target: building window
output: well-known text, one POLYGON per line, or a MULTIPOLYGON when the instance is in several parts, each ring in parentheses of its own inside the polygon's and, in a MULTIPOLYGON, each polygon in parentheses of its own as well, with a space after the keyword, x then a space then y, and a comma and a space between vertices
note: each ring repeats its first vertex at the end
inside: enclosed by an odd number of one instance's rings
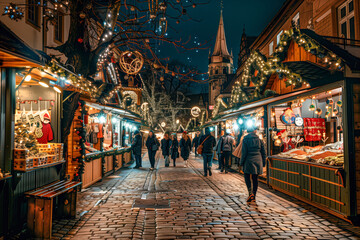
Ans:
POLYGON ((36 3, 39 1, 33 0, 27 0, 26 9, 26 22, 29 23, 35 27, 38 28, 40 27, 40 8, 38 4, 36 3))
POLYGON ((352 0, 346 0, 338 9, 338 14, 339 32, 339 36, 345 38, 351 39, 355 40, 355 35, 354 6, 354 1, 352 0))
POLYGON ((279 45, 282 33, 283 33, 283 30, 281 30, 277 36, 277 45, 279 45))
POLYGON ((274 47, 274 42, 272 41, 269 45, 269 56, 273 55, 274 47))
POLYGON ((299 12, 293 17, 292 22, 293 26, 301 27, 300 26, 300 17, 299 12))
POLYGON ((215 74, 218 74, 218 69, 216 69, 215 72, 215 74))
POLYGON ((58 13, 57 16, 57 18, 54 25, 54 37, 55 41, 62 42, 63 42, 63 36, 64 28, 63 30, 64 20, 64 15, 62 13, 58 13))
POLYGON ((227 74, 228 69, 229 68, 225 67, 223 69, 223 74, 227 74))

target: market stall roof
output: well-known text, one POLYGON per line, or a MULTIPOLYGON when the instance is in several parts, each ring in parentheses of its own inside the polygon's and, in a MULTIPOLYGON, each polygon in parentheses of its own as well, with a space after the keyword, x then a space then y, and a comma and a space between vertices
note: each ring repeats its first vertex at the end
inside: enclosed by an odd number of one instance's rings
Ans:
POLYGON ((360 58, 357 57, 353 55, 346 50, 341 48, 337 45, 317 34, 313 31, 308 29, 301 29, 301 33, 305 34, 316 41, 324 47, 326 48, 335 54, 339 57, 349 66, 351 70, 360 70, 360 58))
POLYGON ((3 23, 0 20, 0 67, 37 67, 43 65, 43 61, 40 55, 34 50, 30 47, 24 42, 3 23))
POLYGON ((106 110, 119 115, 122 117, 132 119, 130 120, 134 120, 137 122, 141 122, 141 118, 138 116, 123 109, 113 107, 105 106, 100 104, 88 102, 86 102, 86 105, 93 108, 106 110))
POLYGON ((282 63, 292 71, 301 74, 302 78, 309 82, 312 87, 316 87, 327 83, 332 82, 339 80, 343 76, 343 72, 339 71, 332 71, 319 65, 313 63, 309 61, 292 61, 282 63))
POLYGON ((313 90, 315 89, 305 89, 307 90, 303 90, 275 97, 270 97, 246 104, 236 109, 233 109, 222 112, 220 116, 217 119, 204 124, 204 126, 209 126, 223 121, 227 119, 235 116, 245 111, 248 111, 252 109, 261 107, 267 105, 271 103, 285 99, 305 93, 313 90))

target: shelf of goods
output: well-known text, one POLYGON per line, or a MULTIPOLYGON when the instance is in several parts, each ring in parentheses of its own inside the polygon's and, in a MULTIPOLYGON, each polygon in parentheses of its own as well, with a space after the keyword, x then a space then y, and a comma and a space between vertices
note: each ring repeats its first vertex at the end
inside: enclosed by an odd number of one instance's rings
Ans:
POLYGON ((32 171, 37 169, 49 167, 61 164, 65 162, 63 158, 63 143, 49 143, 47 144, 37 144, 37 148, 39 151, 39 153, 35 155, 30 155, 30 151, 26 149, 14 149, 14 171, 25 172, 32 171))
POLYGON ((325 210, 330 211, 334 214, 342 217, 346 212, 345 201, 346 203, 346 193, 343 168, 344 158, 340 150, 330 150, 325 147, 302 147, 302 148, 290 150, 290 151, 269 157, 268 174, 269 185, 275 189, 286 193, 325 210))

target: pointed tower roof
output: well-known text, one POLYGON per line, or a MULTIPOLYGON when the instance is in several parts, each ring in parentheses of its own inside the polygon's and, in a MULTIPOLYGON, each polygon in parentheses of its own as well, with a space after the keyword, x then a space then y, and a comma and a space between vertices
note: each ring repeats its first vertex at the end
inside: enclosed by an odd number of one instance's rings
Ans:
POLYGON ((213 54, 211 55, 214 56, 230 56, 229 52, 228 51, 226 42, 224 26, 223 20, 222 9, 221 11, 220 20, 218 29, 216 41, 213 54))

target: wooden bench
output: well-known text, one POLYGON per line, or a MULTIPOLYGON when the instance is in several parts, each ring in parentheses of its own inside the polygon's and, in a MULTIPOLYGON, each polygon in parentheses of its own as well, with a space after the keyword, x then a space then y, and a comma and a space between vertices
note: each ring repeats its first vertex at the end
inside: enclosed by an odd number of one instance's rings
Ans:
POLYGON ((71 181, 67 180, 62 181, 57 181, 37 189, 25 193, 26 197, 28 197, 28 214, 27 221, 28 227, 31 232, 36 238, 49 239, 51 238, 52 228, 53 199, 58 196, 57 215, 64 217, 76 217, 76 210, 77 188, 82 183, 80 182, 71 181))

